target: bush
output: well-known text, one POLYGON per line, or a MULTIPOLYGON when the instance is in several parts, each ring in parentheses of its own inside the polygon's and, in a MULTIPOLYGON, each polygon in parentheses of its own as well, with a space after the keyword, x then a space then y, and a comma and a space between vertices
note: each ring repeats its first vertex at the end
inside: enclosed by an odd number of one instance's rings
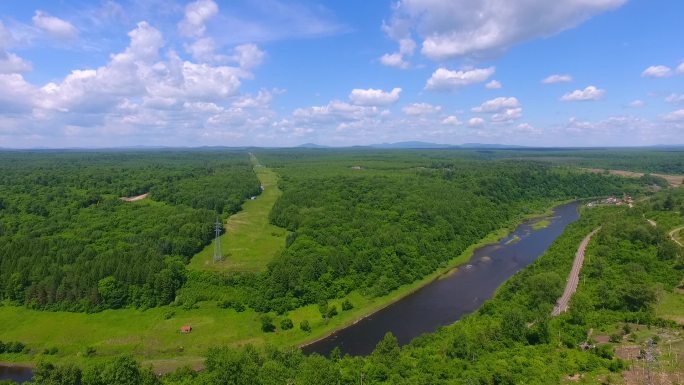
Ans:
POLYGON ((84 355, 87 357, 91 357, 95 355, 96 354, 96 350, 94 347, 90 346, 87 346, 84 351, 84 355))
POLYGON ((164 319, 167 320, 173 318, 175 315, 176 314, 175 311, 169 311, 165 313, 164 314, 164 319))
POLYGON ((330 319, 331 318, 337 315, 338 315, 337 307, 335 305, 331 305, 328 309, 326 314, 326 318, 330 319))
POLYGON ((300 328, 302 331, 309 332, 311 331, 311 327, 308 320, 303 320, 300 324, 300 328))
POLYGON ((348 299, 344 301, 343 302, 341 306, 343 311, 347 311, 353 309, 353 305, 348 299))
POLYGON ((261 328, 263 332, 274 332, 276 328, 273 322, 273 318, 269 315, 268 314, 264 314, 261 318, 261 328))
POLYGON ((293 328, 293 323, 291 319, 287 318, 286 318, 282 320, 280 324, 282 330, 288 330, 293 328))
POLYGON ((45 348, 43 352, 44 355, 54 355, 58 353, 58 348, 54 347, 50 347, 52 348, 45 348))

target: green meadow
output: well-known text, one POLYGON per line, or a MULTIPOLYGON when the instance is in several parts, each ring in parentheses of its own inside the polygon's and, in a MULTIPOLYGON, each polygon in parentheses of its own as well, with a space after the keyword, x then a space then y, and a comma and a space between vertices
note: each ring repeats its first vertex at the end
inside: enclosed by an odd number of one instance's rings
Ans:
POLYGON ((269 223, 269 212, 282 193, 277 184, 278 180, 277 174, 271 170, 257 163, 254 167, 255 172, 264 188, 263 192, 255 199, 246 201, 242 206, 242 210, 229 218, 225 224, 225 232, 220 238, 223 257, 222 261, 214 262, 213 258, 214 248, 214 241, 198 254, 193 257, 189 265, 189 269, 218 271, 248 271, 252 272, 264 270, 269 262, 285 247, 286 230, 273 225, 269 223))

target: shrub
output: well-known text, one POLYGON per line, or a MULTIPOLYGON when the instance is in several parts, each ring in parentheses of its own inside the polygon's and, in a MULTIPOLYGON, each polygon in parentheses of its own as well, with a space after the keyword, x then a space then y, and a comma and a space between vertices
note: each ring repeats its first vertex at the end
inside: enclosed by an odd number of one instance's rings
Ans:
POLYGON ((311 327, 308 320, 303 320, 300 324, 300 328, 302 331, 309 332, 311 331, 311 327))
POLYGON ((343 311, 345 311, 353 309, 353 305, 347 298, 342 304, 341 306, 343 311))
POLYGON ((282 330, 288 330, 293 328, 293 323, 291 319, 287 318, 286 318, 282 320, 280 324, 282 330))
POLYGON ((261 328, 263 332, 274 332, 276 328, 273 322, 273 318, 269 315, 268 314, 264 314, 261 318, 261 328))

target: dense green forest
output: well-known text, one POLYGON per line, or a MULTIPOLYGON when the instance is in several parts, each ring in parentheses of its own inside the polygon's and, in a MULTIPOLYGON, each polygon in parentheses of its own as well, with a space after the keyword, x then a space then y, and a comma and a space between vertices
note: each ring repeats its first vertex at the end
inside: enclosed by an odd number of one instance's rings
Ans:
POLYGON ((0 152, 0 299, 39 308, 83 311, 127 306, 148 307, 170 303, 185 280, 185 263, 209 241, 217 215, 226 216, 238 211, 242 201, 260 192, 259 184, 245 152, 182 152, 161 151, 157 152, 0 152), (136 202, 124 202, 118 198, 150 192, 150 198, 136 202))
POLYGON ((260 161, 278 172, 283 193, 271 212, 271 222, 291 231, 285 251, 272 262, 265 273, 222 274, 184 271, 186 262, 210 240, 215 213, 225 216, 238 211, 242 201, 261 191, 246 152, 217 151, 213 152, 185 151, 85 153, 71 152, 10 152, 1 154, 0 199, 0 299, 37 308, 84 311, 131 306, 145 308, 165 304, 189 306, 206 300, 280 314, 303 305, 340 297, 356 289, 368 296, 380 296, 430 274, 495 229, 512 225, 524 215, 539 211, 560 200, 642 191, 650 182, 582 172, 537 161, 482 158, 472 152, 358 151, 316 151, 274 150, 257 153, 260 161), (149 199, 125 203, 118 198, 150 192, 149 199))
POLYGON ((286 251, 269 266, 269 271, 259 282, 261 296, 251 295, 251 307, 280 312, 302 304, 319 302, 342 296, 356 288, 371 296, 384 295, 402 285, 419 279, 440 267, 492 231, 515 222, 522 215, 538 211, 560 200, 638 192, 641 181, 579 172, 529 161, 479 161, 463 159, 426 159, 408 164, 404 154, 371 154, 366 158, 352 158, 347 154, 327 156, 315 154, 300 154, 294 161, 288 158, 292 155, 265 154, 259 158, 267 164, 274 164, 281 175, 281 187, 284 193, 271 212, 272 222, 291 231, 286 251), (259 302, 265 296, 268 303, 259 302))
POLYGON ((643 219, 645 214, 676 216, 683 222, 684 194, 680 190, 661 195, 633 209, 625 207, 602 207, 584 210, 580 220, 570 225, 545 254, 530 266, 514 276, 498 290, 496 295, 477 311, 452 325, 416 339, 401 349, 395 338, 388 334, 368 357, 341 357, 335 352, 328 358, 315 355, 305 356, 298 350, 246 347, 241 348, 217 347, 207 353, 205 370, 198 373, 186 368, 158 378, 126 356, 114 359, 84 370, 71 366, 39 365, 35 379, 37 384, 162 384, 174 385, 197 384, 292 384, 305 385, 348 384, 470 384, 545 384, 560 383, 569 376, 581 373, 592 383, 614 383, 629 364, 615 356, 614 347, 633 333, 630 325, 636 324, 674 328, 674 323, 656 317, 654 308, 659 292, 672 290, 684 278, 684 250, 673 243, 661 228, 652 226, 643 219), (570 311, 554 318, 549 315, 555 301, 563 290, 564 278, 569 272, 577 245, 586 234, 598 226, 603 226, 589 246, 581 283, 571 302, 570 311), (612 333, 610 342, 592 345, 590 330, 600 333, 612 333), (588 343, 589 349, 580 348, 581 343, 588 343))

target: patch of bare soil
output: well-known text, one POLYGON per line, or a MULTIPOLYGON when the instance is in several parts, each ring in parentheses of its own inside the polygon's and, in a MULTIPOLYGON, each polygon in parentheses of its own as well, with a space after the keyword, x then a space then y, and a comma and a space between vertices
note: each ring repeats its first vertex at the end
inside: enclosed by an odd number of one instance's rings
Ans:
POLYGON ((128 202, 133 202, 141 200, 147 198, 149 195, 149 193, 145 193, 137 196, 127 197, 123 197, 119 198, 123 201, 128 202))

